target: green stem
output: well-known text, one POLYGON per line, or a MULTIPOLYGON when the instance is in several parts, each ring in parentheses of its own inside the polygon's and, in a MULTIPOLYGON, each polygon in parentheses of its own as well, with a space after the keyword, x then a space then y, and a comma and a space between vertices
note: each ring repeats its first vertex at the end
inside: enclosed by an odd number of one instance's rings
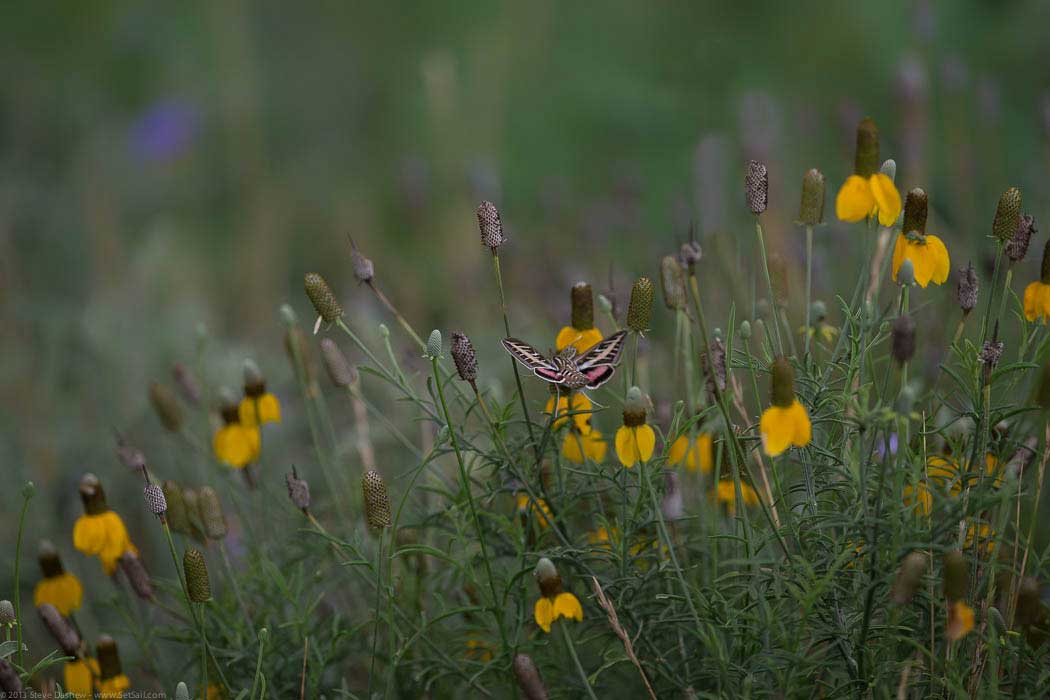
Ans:
POLYGON ((502 643, 504 650, 508 648, 506 632, 504 628, 503 614, 496 588, 487 549, 486 542, 474 500, 470 482, 448 408, 438 370, 437 358, 431 358, 433 373, 445 422, 449 430, 449 437, 455 453, 459 469, 462 486, 465 491, 471 515, 477 534, 486 573, 491 591, 493 610, 499 629, 502 643))
POLYGON ((268 630, 262 627, 259 632, 259 647, 257 655, 257 661, 255 671, 253 678, 253 682, 249 696, 249 700, 254 700, 256 691, 261 675, 261 670, 265 643, 268 636, 268 630))
MULTIPOLYGON (((514 375, 517 388, 530 441, 534 448, 537 462, 541 460, 541 452, 536 445, 532 423, 530 417, 516 360, 512 357, 510 360, 514 375)), ((506 336, 511 338, 507 308, 498 252, 494 248, 492 251, 495 275, 497 283, 500 301, 500 306, 503 318, 506 336)))
POLYGON ((23 626, 21 612, 20 577, 20 566, 25 519, 30 501, 35 490, 29 481, 23 491, 23 505, 20 513, 16 551, 14 578, 14 603, 17 628, 18 662, 20 668, 24 670, 23 626))
POLYGON ((380 530, 376 566, 376 593, 374 611, 375 619, 373 633, 373 639, 370 668, 368 682, 367 698, 372 698, 372 690, 375 672, 375 663, 379 630, 380 615, 379 608, 381 602, 382 584, 382 559, 384 539, 384 532, 380 530))
POLYGON ((764 278, 765 278, 769 295, 769 304, 772 315, 772 324, 774 327, 779 354, 784 356, 784 346, 780 328, 779 316, 779 312, 777 308, 776 299, 769 271, 763 229, 759 217, 756 216, 756 228, 764 278))
POLYGON ((587 692, 588 697, 592 700, 598 700, 592 688, 585 672, 579 659, 572 639, 567 628, 567 622, 563 622, 558 626, 561 628, 565 642, 578 674, 587 692))
POLYGON ((806 276, 805 319, 805 347, 804 354, 808 359, 810 348, 810 341, 812 333, 811 324, 811 314, 812 264, 813 225, 806 225, 806 276))

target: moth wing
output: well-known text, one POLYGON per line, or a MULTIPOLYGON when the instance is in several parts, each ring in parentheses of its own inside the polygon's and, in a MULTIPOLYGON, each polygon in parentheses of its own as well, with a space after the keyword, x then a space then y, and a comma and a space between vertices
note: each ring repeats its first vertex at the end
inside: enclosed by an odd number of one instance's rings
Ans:
POLYGON ((614 366, 618 363, 624 347, 627 332, 622 330, 615 333, 597 344, 576 361, 578 368, 586 374, 589 370, 603 365, 614 366))
POLYGON ((559 373, 557 368, 552 361, 547 358, 532 346, 525 342, 512 338, 506 338, 501 341, 504 347, 517 361, 530 370, 535 372, 539 367, 554 373, 559 373))
POLYGON ((586 378, 586 385, 587 389, 593 390, 598 388, 606 382, 613 376, 616 368, 612 365, 600 365, 589 369, 583 373, 586 378))
POLYGON ((563 373, 561 371, 547 367, 533 367, 533 373, 539 378, 549 382, 559 384, 563 382, 565 378, 563 373))

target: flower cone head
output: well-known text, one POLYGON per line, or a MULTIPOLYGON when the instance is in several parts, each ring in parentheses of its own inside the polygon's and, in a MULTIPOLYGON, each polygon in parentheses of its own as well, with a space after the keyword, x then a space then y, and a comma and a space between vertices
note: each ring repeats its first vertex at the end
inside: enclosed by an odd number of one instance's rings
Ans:
POLYGON ((686 289, 684 275, 681 266, 674 256, 665 256, 661 261, 661 289, 666 307, 671 310, 685 309, 686 304, 686 289))
POLYGON ((513 671, 519 686, 526 700, 548 700, 547 690, 537 667, 531 657, 525 654, 517 654, 513 662, 513 671))
POLYGON ((892 327, 892 354, 899 364, 903 364, 907 362, 914 356, 916 344, 915 337, 916 325, 914 319, 907 313, 896 318, 892 327))
POLYGON ((391 526, 391 509, 390 502, 385 481, 377 471, 369 470, 362 478, 362 488, 366 519, 370 529, 377 531, 391 526))
POLYGON ((40 618, 58 644, 66 655, 77 656, 82 642, 79 634, 71 623, 60 612, 54 605, 45 603, 37 608, 40 618))
POLYGON ((914 188, 908 192, 904 208, 904 215, 902 233, 920 235, 925 235, 928 215, 928 196, 922 188, 914 188))
POLYGON ((1017 231, 1021 210, 1022 199, 1020 190, 1015 187, 1011 187, 1002 194, 999 200, 993 222, 993 235, 1001 241, 1005 242, 1010 240, 1017 231))
POLYGON ((161 487, 167 507, 166 518, 169 525, 172 530, 181 534, 190 534, 191 526, 183 495, 183 490, 180 484, 173 480, 166 480, 161 487))
POLYGON ((286 483, 290 500, 295 507, 305 512, 310 508, 310 493, 308 483, 298 477, 297 473, 293 469, 293 472, 286 474, 286 483))
POLYGON ((646 277, 639 277, 633 284, 628 307, 626 323, 627 328, 637 333, 643 333, 649 330, 651 320, 654 297, 654 290, 652 281, 646 277))
POLYGON ((325 279, 319 273, 307 273, 304 277, 304 288, 307 295, 313 305, 318 316, 326 322, 331 323, 339 319, 343 314, 343 308, 332 291, 325 279))
POLYGON ((150 577, 138 555, 132 552, 126 552, 120 559, 120 566, 136 595, 144 600, 153 600, 153 586, 150 577))
POLYGON ((152 382, 149 387, 149 398, 154 409, 163 426, 171 432, 178 432, 183 422, 183 416, 181 408, 175 395, 170 388, 157 382, 152 382))
POLYGON ((878 172, 881 164, 879 156, 879 133, 877 125, 870 117, 866 117, 859 124, 857 128, 854 173, 866 178, 878 172))
POLYGON ((150 512, 156 515, 163 515, 167 509, 167 504, 164 492, 161 486, 151 483, 144 486, 144 497, 150 512))
POLYGON ((351 260, 354 277, 360 282, 369 283, 374 277, 374 265, 372 260, 367 257, 359 250, 355 244, 351 240, 351 260))
POLYGON ((472 383, 476 381, 478 370, 478 364, 475 350, 468 336, 459 332, 452 332, 451 337, 451 354, 459 376, 464 381, 472 383))
POLYGON ((806 172, 803 179, 799 218, 799 223, 804 225, 815 226, 823 224, 823 219, 826 194, 826 184, 824 175, 818 169, 814 168, 806 172))
POLYGON ((98 638, 96 646, 96 654, 99 665, 99 676, 103 681, 117 677, 122 675, 122 666, 116 641, 111 637, 107 635, 103 635, 98 638))
POLYGON ((504 233, 500 213, 492 202, 484 201, 477 208, 477 217, 479 225, 482 243, 495 253, 507 240, 504 233))
POLYGON ((205 533, 210 540, 220 540, 225 538, 228 532, 228 528, 219 497, 215 489, 209 486, 203 486, 199 491, 198 506, 200 519, 205 533))
POLYGON ((427 340, 425 354, 428 359, 437 359, 441 357, 443 341, 441 332, 435 328, 430 334, 427 340))
POLYGON ((957 301, 964 314, 967 314, 976 307, 978 299, 979 285, 977 275, 972 263, 968 263, 968 267, 959 269, 958 274, 956 294, 957 301))
POLYGON ((757 216, 763 213, 768 205, 768 171, 766 165, 752 159, 748 164, 747 172, 745 176, 745 195, 748 206, 752 213, 757 216))
POLYGON ((927 566, 927 556, 920 552, 914 551, 906 555, 899 568, 891 592, 892 600, 898 605, 906 605, 912 601, 920 585, 927 566))
POLYGON ((943 566, 943 581, 945 597, 950 601, 964 600, 967 596, 969 587, 969 581, 968 564, 960 551, 954 550, 944 555, 943 566))
POLYGON ((571 287, 571 326, 578 331, 584 331, 594 328, 594 307, 592 287, 587 282, 578 282, 571 287))
POLYGON ((9 627, 14 625, 17 621, 16 612, 14 606, 10 600, 3 599, 5 600, 0 600, 0 626, 4 626, 9 627))
POLYGON ((1038 232, 1034 217, 1028 214, 1021 214, 1019 218, 1017 229, 1011 238, 1006 244, 1004 248, 1004 252, 1011 261, 1015 263, 1021 261, 1025 258, 1032 237, 1038 232))
POLYGON ((320 342, 321 356, 330 379, 335 386, 341 388, 347 388, 356 383, 358 376, 357 371, 350 362, 337 343, 330 338, 325 337, 320 342))
POLYGON ((192 548, 187 548, 184 554, 183 564, 188 592, 190 600, 195 603, 203 603, 211 600, 210 580, 206 562, 204 556, 199 550, 192 548))

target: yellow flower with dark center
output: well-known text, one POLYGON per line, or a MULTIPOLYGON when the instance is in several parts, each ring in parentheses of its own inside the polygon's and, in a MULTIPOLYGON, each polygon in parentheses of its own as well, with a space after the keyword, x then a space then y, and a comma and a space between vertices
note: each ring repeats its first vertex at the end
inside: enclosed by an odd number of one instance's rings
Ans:
POLYGON ((562 447, 562 455, 568 460, 577 464, 582 464, 586 460, 590 460, 596 463, 601 463, 605 458, 607 451, 607 444, 602 435, 596 428, 584 434, 579 432, 574 427, 565 434, 562 447))
POLYGON ((83 589, 80 580, 74 575, 65 571, 57 551, 50 542, 45 542, 41 547, 39 561, 44 577, 34 588, 34 605, 38 607, 44 604, 51 604, 64 616, 68 616, 82 605, 83 589))
MULTIPOLYGON (((715 487, 712 493, 712 497, 715 502, 725 505, 727 512, 731 515, 736 514, 736 486, 734 481, 729 479, 721 479, 715 487)), ((758 505, 759 501, 758 495, 754 488, 742 481, 740 483, 742 500, 745 506, 753 506, 758 505)))
POLYGON ((527 516, 531 508, 533 518, 545 529, 551 524, 553 519, 552 514, 548 505, 543 499, 532 500, 528 494, 523 492, 519 492, 516 497, 518 513, 527 516))
POLYGON ((259 459, 261 444, 259 429, 256 425, 248 426, 241 423, 238 406, 227 404, 222 409, 222 417, 225 424, 215 434, 213 440, 213 448, 216 459, 236 469, 240 469, 259 459))
POLYGON ((839 219, 849 222, 855 222, 877 216, 881 226, 892 226, 899 216, 901 209, 901 197, 892 180, 880 171, 878 135, 877 125, 869 118, 865 118, 858 126, 854 174, 849 176, 839 191, 836 200, 836 212, 839 219))
POLYGON ((101 484, 94 475, 88 474, 81 480, 80 491, 85 511, 76 521, 73 531, 73 541, 76 549, 90 556, 98 556, 107 575, 111 575, 115 570, 121 556, 127 552, 138 554, 137 548, 132 544, 125 525, 119 515, 108 508, 101 484))
POLYGON ((909 192, 905 206, 903 226, 895 244, 891 266, 892 278, 896 283, 898 279, 898 273, 905 259, 912 260, 915 282, 924 288, 931 282, 939 285, 947 280, 950 270, 950 258, 944 243, 936 236, 926 233, 927 209, 928 203, 926 193, 920 188, 915 188, 909 192))
POLYGON ((534 608, 534 620, 545 633, 550 633, 552 623, 562 617, 582 622, 583 616, 582 607, 578 599, 571 593, 562 590, 562 582, 559 574, 551 561, 545 557, 538 562, 535 572, 536 578, 541 591, 541 596, 536 602, 534 608))
POLYGON ((623 424, 617 431, 615 438, 615 447, 618 459, 624 467, 629 468, 640 462, 647 462, 651 459, 655 446, 655 433, 650 425, 646 425, 646 412, 640 389, 633 387, 629 390, 624 406, 623 417, 623 424))
POLYGON ((1029 322, 1039 321, 1045 325, 1050 319, 1050 240, 1047 241, 1043 254, 1040 279, 1029 284, 1024 291, 1023 303, 1025 317, 1029 322))
POLYGON ((601 332, 595 327, 593 308, 593 294, 589 284, 581 282, 573 286, 571 292, 571 305, 572 311, 571 324, 562 328, 556 336, 556 348, 559 352, 569 345, 573 345, 579 354, 585 352, 603 339, 601 332))
POLYGON ((269 422, 279 423, 281 419, 281 413, 279 401, 274 394, 266 392, 256 396, 244 396, 239 405, 239 417, 241 425, 254 426, 269 422))
POLYGON ((946 632, 947 638, 952 641, 957 641, 963 638, 973 630, 975 617, 973 608, 963 601, 954 601, 949 603, 948 608, 948 624, 946 632))
POLYGON ((779 357, 774 362, 772 368, 772 405, 763 412, 760 421, 760 432, 763 448, 766 455, 773 457, 780 455, 791 446, 802 447, 810 443, 812 433, 810 420, 806 410, 795 396, 792 368, 785 358, 779 357))
POLYGON ((694 472, 699 468, 703 474, 709 474, 713 469, 713 437, 707 433, 701 433, 691 439, 686 435, 679 436, 671 446, 668 455, 668 465, 678 465, 684 462, 689 471, 694 472))
MULTIPOLYGON (((562 393, 558 396, 557 415, 552 425, 552 430, 557 430, 568 422, 570 414, 575 427, 580 433, 585 434, 589 433, 591 429, 592 403, 584 393, 574 391, 567 395, 562 393)), ((550 415, 555 405, 555 397, 553 394, 548 400, 544 410, 544 415, 550 415)))
POLYGON ((65 663, 63 673, 63 690, 74 698, 81 699, 93 697, 95 687, 93 678, 99 674, 99 665, 95 659, 88 658, 84 660, 76 660, 65 663))

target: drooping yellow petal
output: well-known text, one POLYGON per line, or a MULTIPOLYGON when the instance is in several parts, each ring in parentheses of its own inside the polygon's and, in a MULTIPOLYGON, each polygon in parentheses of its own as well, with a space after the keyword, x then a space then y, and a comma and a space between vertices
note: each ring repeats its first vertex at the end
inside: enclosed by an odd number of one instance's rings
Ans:
POLYGON ((689 439, 687 435, 681 435, 674 441, 669 449, 667 461, 669 465, 675 466, 682 463, 685 458, 687 448, 689 447, 689 439))
POLYGON ((260 435, 257 427, 247 427, 237 423, 232 423, 224 426, 216 432, 213 441, 214 454, 218 460, 234 468, 239 469, 258 459, 260 448, 260 435))
POLYGON ((949 617, 946 635, 949 640, 954 641, 961 639, 971 632, 974 626, 974 611, 969 605, 962 601, 955 601, 949 604, 949 617))
POLYGON ((63 675, 63 690, 78 699, 91 698, 93 694, 93 675, 99 674, 99 667, 96 659, 88 658, 89 659, 72 661, 65 664, 63 675))
MULTIPOLYGON (((718 503, 725 505, 727 511, 730 515, 734 515, 736 511, 736 483, 730 479, 720 479, 712 494, 712 498, 718 503)), ((759 503, 757 492, 748 484, 741 480, 740 485, 742 499, 745 506, 753 506, 759 503)))
POLYGON ((554 618, 563 617, 581 622, 583 618, 582 606, 578 599, 570 592, 561 592, 556 597, 553 603, 554 613, 554 618))
POLYGON ((257 426, 263 423, 281 421, 280 405, 276 396, 268 392, 256 397, 247 396, 242 399, 238 407, 240 423, 245 426, 257 426))
POLYGON ((624 467, 631 468, 638 460, 638 448, 634 430, 626 426, 621 426, 617 431, 615 438, 615 447, 618 459, 624 467))
POLYGON ((584 353, 603 339, 601 332, 596 328, 580 330, 570 326, 565 326, 559 332, 556 338, 556 349, 559 351, 572 344, 580 354, 584 353))
POLYGON ((792 440, 792 444, 797 447, 804 447, 810 443, 812 433, 811 422, 804 406, 797 399, 789 409, 795 428, 792 440))
POLYGON ((950 257, 946 247, 941 239, 935 235, 929 234, 926 237, 926 245, 929 258, 930 257, 932 265, 930 281, 938 285, 944 283, 948 278, 950 271, 950 257))
POLYGON ((125 674, 120 674, 111 678, 99 681, 99 698, 108 700, 113 699, 119 700, 124 697, 124 693, 130 686, 130 681, 125 674))
POLYGON ((73 533, 73 542, 76 549, 89 556, 94 556, 98 554, 104 549, 106 542, 105 528, 97 515, 90 515, 84 514, 79 517, 75 523, 73 533))
POLYGON ((1030 322, 1035 321, 1040 315, 1037 305, 1037 301, 1040 294, 1040 286, 1043 284, 1039 281, 1034 281, 1026 286, 1023 296, 1023 306, 1025 318, 1030 322))
MULTIPOLYGON (((713 454, 713 436, 707 433, 702 433, 697 437, 696 444, 696 451, 698 462, 698 466, 703 474, 709 474, 712 472, 714 463, 713 454)), ((691 464, 686 466, 690 466, 695 469, 691 464)))
POLYGON ((81 607, 83 595, 83 589, 80 581, 76 576, 68 572, 64 572, 55 576, 45 578, 38 582, 34 590, 34 605, 38 607, 44 604, 52 604, 63 616, 67 616, 81 607))
POLYGON ((655 432, 652 427, 647 424, 643 424, 634 428, 635 432, 635 441, 638 451, 638 457, 640 461, 647 462, 651 460, 655 447, 655 432))
POLYGON ((858 175, 850 175, 838 192, 836 199, 836 213, 839 219, 849 222, 858 222, 868 217, 876 206, 876 202, 869 181, 858 175))
POLYGON ((573 430, 566 433, 562 447, 562 455, 574 463, 582 464, 587 458, 599 464, 604 460, 607 450, 607 445, 599 431, 593 429, 585 435, 573 430))
POLYGON ((534 618, 538 626, 545 632, 549 633, 551 629, 551 625, 554 619, 554 607, 548 598, 541 596, 536 602, 534 608, 534 618))
POLYGON ((893 252, 891 267, 891 279, 896 283, 899 270, 905 258, 905 254, 907 245, 907 237, 902 233, 897 236, 893 252))
MULTIPOLYGON (((559 395, 558 400, 557 416, 553 423, 552 427, 555 431, 565 424, 571 416, 576 429, 583 434, 589 433, 591 429, 591 419, 593 412, 593 404, 587 396, 580 392, 573 392, 569 395, 559 395)), ((550 396, 546 404, 544 414, 549 416, 554 408, 554 396, 550 396)))
POLYGON ((784 408, 773 405, 764 411, 760 421, 760 432, 764 451, 769 456, 776 457, 793 445, 799 447, 807 445, 811 439, 811 424, 807 412, 800 402, 796 399, 790 407, 784 408))
POLYGON ((901 212, 901 197, 894 183, 886 174, 879 172, 870 176, 869 180, 871 192, 877 206, 879 222, 882 226, 889 227, 895 223, 901 212))
POLYGON ((915 489, 909 484, 904 486, 903 493, 903 504, 907 507, 912 506, 914 501, 914 513, 929 516, 932 511, 932 494, 925 482, 919 482, 915 489), (915 494, 914 500, 913 493, 915 494))

